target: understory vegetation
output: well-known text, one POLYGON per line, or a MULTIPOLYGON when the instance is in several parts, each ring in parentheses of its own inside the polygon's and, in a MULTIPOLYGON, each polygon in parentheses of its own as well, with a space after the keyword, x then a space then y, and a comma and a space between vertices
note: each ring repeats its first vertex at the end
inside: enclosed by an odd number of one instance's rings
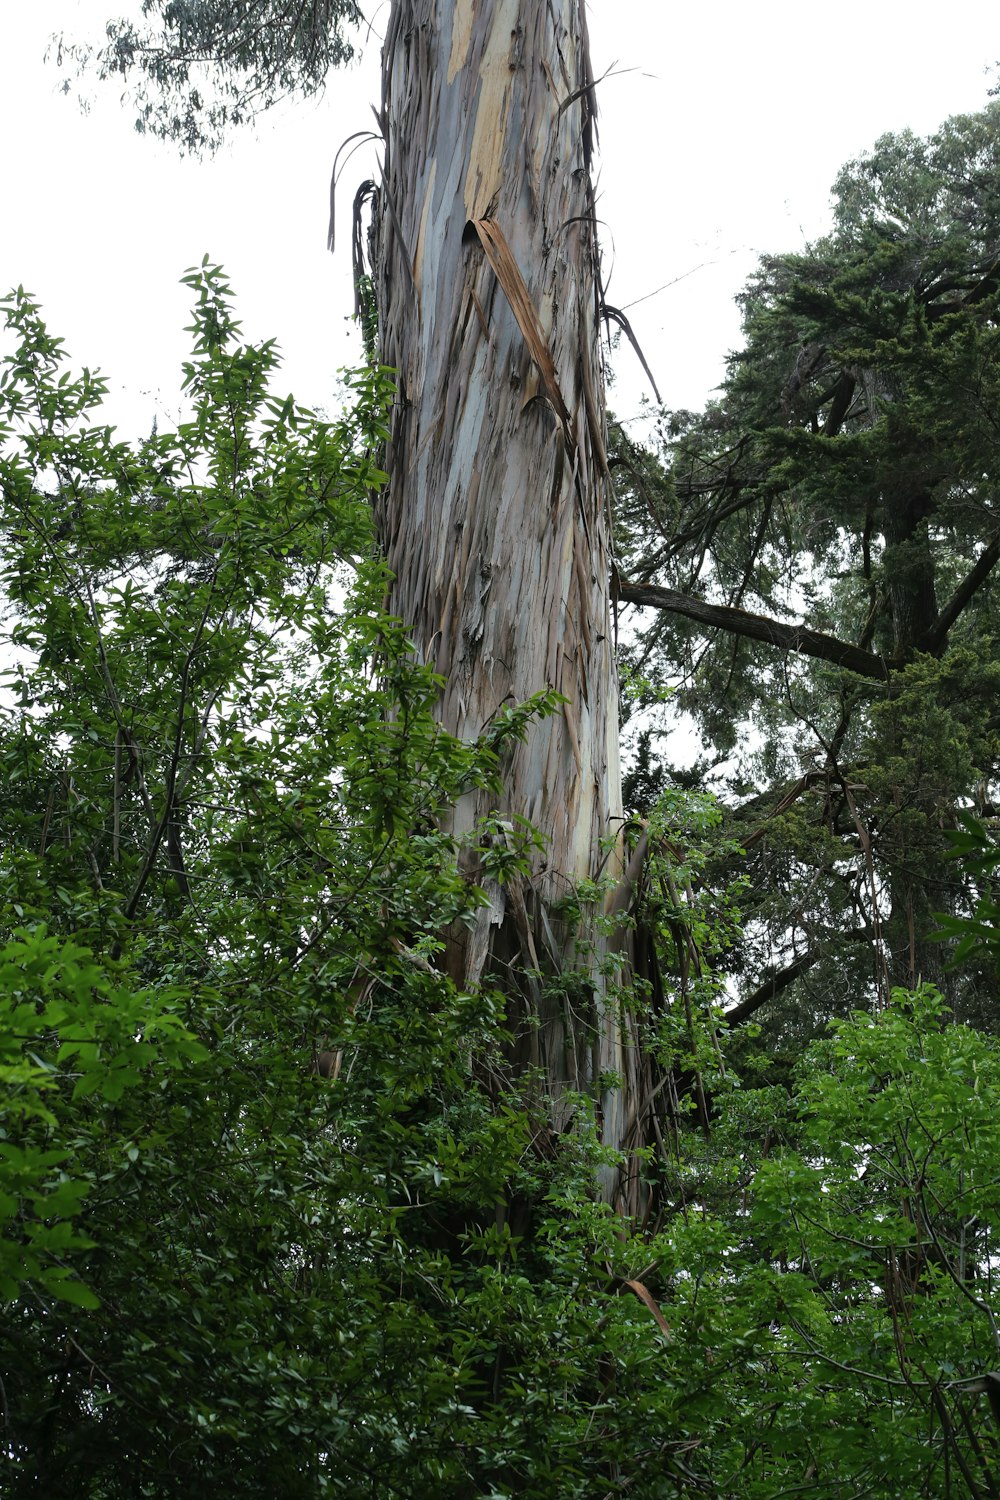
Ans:
MULTIPOLYGON (((626 1222, 594 1188, 621 1160, 601 1142, 601 1088, 566 1101, 557 1130, 539 1076, 510 1064, 508 1001, 496 976, 466 992, 446 977, 445 944, 488 900, 462 872, 466 852, 489 880, 516 887, 537 847, 531 826, 498 813, 459 837, 444 833, 447 812, 474 788, 500 791, 504 766, 538 719, 561 710, 553 692, 502 709, 473 743, 449 737, 434 718, 440 684, 386 608, 387 577, 372 523, 393 375, 372 364, 345 377, 339 416, 326 418, 277 393, 277 348, 244 342, 224 272, 207 261, 186 276, 194 304, 184 423, 128 444, 100 419, 104 380, 76 371, 23 287, 9 294, 0 390, 0 527, 4 637, 0 729, 0 1382, 3 1494, 123 1500, 141 1496, 574 1497, 896 1500, 1000 1494, 1000 1338, 995 1281, 1000 1227, 1000 916, 996 902, 998 442, 1000 399, 1000 107, 921 139, 895 135, 841 174, 831 236, 799 254, 764 259, 744 298, 746 338, 721 397, 704 414, 665 413, 656 452, 613 432, 623 602, 647 609, 628 654, 623 716, 636 745, 627 779, 630 847, 646 853, 626 910, 606 919, 646 961, 615 968, 614 1002, 637 1018, 666 1103, 659 1140, 639 1154, 644 1213, 626 1222), (695 766, 672 766, 665 696, 697 722, 705 752, 695 766)), ((552 1005, 575 1006, 571 977, 539 967, 531 976, 552 1005)), ((572 891, 559 920, 605 900, 598 882, 572 891)))

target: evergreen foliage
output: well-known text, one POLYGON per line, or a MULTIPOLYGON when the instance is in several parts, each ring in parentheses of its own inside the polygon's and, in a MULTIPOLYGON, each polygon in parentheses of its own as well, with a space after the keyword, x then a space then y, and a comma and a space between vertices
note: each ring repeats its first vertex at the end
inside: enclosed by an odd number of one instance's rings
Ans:
MULTIPOLYGON (((752 879, 742 998, 785 995, 780 1026, 808 1034, 836 1008, 930 978, 943 985, 962 1015, 995 1025, 996 974, 991 965, 947 973, 926 940, 936 910, 967 910, 958 871, 944 860, 946 832, 964 806, 991 812, 998 771, 996 565, 1000 557, 996 413, 999 403, 1000 222, 996 187, 1000 140, 1000 105, 954 119, 928 140, 890 135, 838 177, 833 231, 801 254, 764 258, 742 298, 745 336, 719 400, 699 416, 681 412, 663 420, 659 455, 643 452, 617 434, 627 600, 659 609, 637 646, 640 678, 656 687, 676 683, 678 705, 694 717, 707 747, 703 769, 731 806, 726 830, 747 848, 752 879)), ((645 781, 658 773, 647 739, 645 781)))

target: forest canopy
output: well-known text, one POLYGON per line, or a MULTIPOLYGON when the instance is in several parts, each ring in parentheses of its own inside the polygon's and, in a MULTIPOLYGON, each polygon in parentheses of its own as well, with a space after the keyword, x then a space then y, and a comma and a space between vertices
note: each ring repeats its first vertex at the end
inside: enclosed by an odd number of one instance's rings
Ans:
MULTIPOLYGON (((123 1500, 148 1496, 660 1497, 987 1497, 1000 1488, 1000 1360, 994 1283, 1000 1210, 995 602, 1000 105, 921 138, 889 135, 839 176, 831 233, 799 253, 765 256, 743 295, 744 338, 719 399, 701 413, 665 413, 652 451, 613 427, 604 458, 614 484, 617 606, 644 610, 624 652, 623 722, 637 745, 626 775, 625 875, 564 883, 560 901, 528 910, 544 839, 502 800, 511 761, 567 704, 543 682, 463 739, 439 724, 442 682, 394 613, 377 513, 402 396, 397 374, 372 361, 345 377, 335 418, 306 409, 280 390, 278 345, 245 341, 226 274, 208 259, 185 275, 194 310, 178 426, 127 444, 102 419, 103 376, 76 368, 24 287, 6 296, 0 400, 0 549, 4 675, 0 712, 0 1070, 7 1097, 0 1138, 0 1406, 5 1494, 123 1500), (627 1089, 612 1069, 555 1099, 530 1039, 556 1017, 569 1052, 594 1046, 595 980, 655 1071, 648 1096, 625 1099, 649 1138, 608 1145, 604 1110, 627 1089), (470 985, 448 968, 448 947, 488 922, 505 900, 517 939, 470 985), (697 725, 704 749, 695 766, 673 766, 665 696, 697 725), (581 931, 602 961, 577 971, 550 960, 581 931), (624 1216, 603 1188, 630 1172, 642 1211, 624 1216), (494 811, 462 823, 473 793, 494 811)), ((314 88, 350 49, 355 6, 147 2, 143 30, 113 24, 99 67, 139 81, 145 126, 197 151, 287 88, 314 88)), ((475 232, 519 298, 514 259, 487 214, 475 232)), ((525 289, 520 308, 552 406, 560 396, 525 289)), ((579 459, 568 406, 555 452, 559 480, 579 459)))
MULTIPOLYGON (((627 1228, 592 1188, 607 1160, 584 1097, 572 1132, 554 1135, 531 1075, 503 1083, 504 1005, 499 991, 460 992, 435 966, 443 923, 470 917, 483 895, 461 878, 454 845, 435 829, 442 802, 495 777, 504 751, 555 705, 543 698, 504 718, 475 746, 443 736, 432 715, 437 686, 380 603, 385 585, 366 502, 387 392, 377 372, 350 377, 345 415, 332 424, 273 394, 275 347, 242 345, 223 274, 207 264, 187 278, 196 302, 187 423, 130 448, 93 419, 101 378, 66 377, 64 353, 23 291, 8 299, 2 518, 9 642, 17 649, 2 726, 4 923, 0 1060, 9 1100, 0 1155, 0 1285, 13 1310, 2 1342, 8 1494, 120 1496, 219 1493, 592 1496, 596 1484, 649 1497, 721 1489, 753 1500, 805 1479, 814 1494, 937 1495, 946 1467, 993 1475, 991 1268, 1000 1209, 1000 1053, 993 1037, 953 1023, 934 991, 897 991, 887 1009, 837 1023, 773 1083, 771 1046, 731 1055, 717 1004, 737 918, 708 882, 719 815, 703 797, 669 792, 652 822, 657 852, 640 923, 660 954, 661 992, 642 998, 673 1111, 662 1152, 647 1161, 650 1218, 627 1228), (346 562, 353 578, 345 597, 331 585, 346 562)), ((516 880, 531 831, 478 829, 500 879, 516 880)), ((972 832, 967 845, 987 874, 997 856, 972 832)), ((986 909, 975 941, 997 951, 986 909)))

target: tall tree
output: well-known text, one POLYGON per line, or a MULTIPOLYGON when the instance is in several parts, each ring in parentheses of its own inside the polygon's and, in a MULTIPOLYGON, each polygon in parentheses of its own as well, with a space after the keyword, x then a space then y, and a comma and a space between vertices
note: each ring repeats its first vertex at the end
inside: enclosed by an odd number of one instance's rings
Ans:
MULTIPOLYGON (((608 471, 599 324, 601 296, 591 171, 595 105, 583 0, 527 8, 493 0, 393 0, 383 49, 382 162, 372 239, 379 358, 399 380, 387 451, 388 489, 377 505, 379 531, 392 574, 390 606, 411 628, 418 655, 441 673, 441 723, 460 739, 474 739, 517 705, 543 693, 522 746, 507 757, 502 798, 469 793, 457 810, 452 831, 461 840, 487 815, 493 817, 493 859, 467 858, 467 873, 489 897, 473 928, 450 933, 447 969, 461 984, 502 983, 509 998, 515 1067, 538 1069, 561 1124, 576 1094, 594 1098, 609 1145, 636 1144, 643 1067, 637 1029, 613 997, 626 946, 614 920, 629 899, 620 787, 608 471), (528 876, 499 881, 504 846, 527 820, 541 839, 528 876)), ((164 32, 143 37, 122 22, 102 58, 105 71, 141 69, 163 94, 154 113, 160 130, 185 141, 213 139, 219 111, 190 87, 189 66, 208 60, 224 81, 223 102, 261 72, 253 57, 270 55, 271 0, 246 7, 151 4, 164 32)), ((276 35, 282 81, 291 69, 310 88, 316 46, 305 45, 303 32, 352 18, 352 6, 334 5, 276 35)), ((635 1182, 617 1188, 634 1207, 635 1182)))
POLYGON ((890 135, 838 177, 834 232, 801 254, 765 258, 743 297, 745 337, 719 402, 698 418, 676 413, 664 431, 664 468, 621 439, 616 451, 634 529, 623 599, 658 611, 645 639, 648 671, 669 670, 719 760, 735 761, 733 828, 748 849, 755 890, 740 1015, 748 1016, 785 989, 798 997, 807 1025, 826 1015, 830 992, 857 1001, 931 976, 944 984, 965 1015, 980 1016, 993 984, 942 972, 940 949, 926 942, 935 911, 962 902, 954 865, 943 861, 945 831, 962 805, 993 806, 997 770, 995 569, 1000 558, 997 433, 1000 212, 995 179, 1000 151, 1000 105, 952 120, 930 139, 890 135), (734 757, 740 726, 755 730, 734 757))
POLYGON ((595 104, 581 0, 541 7, 406 0, 393 8, 384 49, 381 124, 387 149, 377 207, 375 273, 381 356, 399 380, 378 523, 393 576, 392 606, 412 629, 419 654, 442 674, 441 721, 457 737, 474 740, 501 713, 547 687, 562 699, 509 761, 501 804, 470 794, 457 811, 457 833, 495 811, 499 840, 508 821, 528 820, 544 840, 529 878, 518 886, 485 880, 490 900, 471 931, 453 935, 448 964, 460 984, 511 974, 523 1009, 519 1059, 543 1068, 554 1091, 591 1092, 601 1074, 621 1074, 628 1087, 602 1091, 607 1139, 620 1145, 635 1088, 635 1055, 603 997, 609 945, 599 926, 601 891, 590 896, 595 917, 582 917, 579 890, 605 877, 612 897, 620 873, 622 832, 604 398, 599 340, 600 286, 591 168, 595 104))

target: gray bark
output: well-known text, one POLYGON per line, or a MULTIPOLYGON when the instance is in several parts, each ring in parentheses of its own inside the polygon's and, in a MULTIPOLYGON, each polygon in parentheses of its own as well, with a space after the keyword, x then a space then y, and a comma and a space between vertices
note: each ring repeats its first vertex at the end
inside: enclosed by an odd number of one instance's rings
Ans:
MULTIPOLYGON (((379 528, 394 578, 391 606, 410 626, 418 653, 444 676, 439 715, 447 730, 468 741, 484 732, 500 709, 549 686, 567 700, 556 716, 535 725, 506 765, 503 805, 481 793, 467 794, 457 809, 453 831, 466 837, 485 813, 526 818, 546 836, 546 852, 520 886, 487 887, 491 902, 474 931, 452 936, 450 972, 464 986, 516 971, 510 1004, 522 1027, 516 1063, 542 1067, 556 1111, 567 1089, 592 1091, 602 1071, 633 1078, 637 1060, 603 998, 599 966, 609 944, 596 929, 571 935, 550 913, 578 880, 619 873, 621 809, 604 402, 598 329, 599 287, 590 158, 594 102, 581 0, 394 0, 383 55, 384 170, 373 232, 381 359, 399 373, 387 459, 390 482, 380 503, 379 528), (529 972, 576 970, 577 988, 556 1004, 529 972)), ((629 1088, 600 1100, 606 1139, 622 1144, 629 1088)))

